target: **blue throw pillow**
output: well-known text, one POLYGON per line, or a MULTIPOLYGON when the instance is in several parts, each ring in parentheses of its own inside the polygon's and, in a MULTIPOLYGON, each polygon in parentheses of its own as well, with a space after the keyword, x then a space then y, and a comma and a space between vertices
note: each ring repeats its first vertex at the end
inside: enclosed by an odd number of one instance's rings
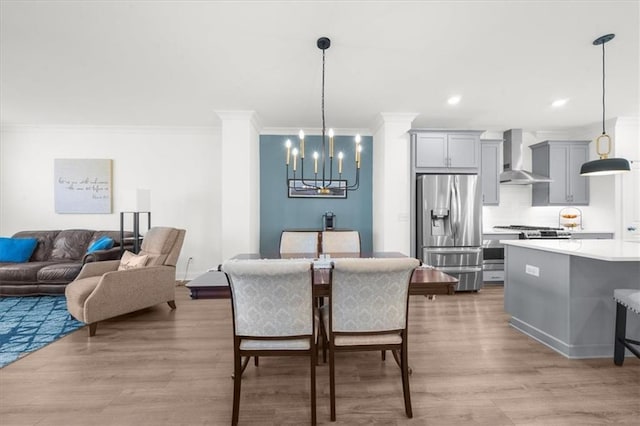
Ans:
POLYGON ((90 245, 87 251, 87 253, 91 253, 100 250, 106 250, 111 249, 114 245, 114 241, 111 237, 103 236, 94 242, 90 245))
POLYGON ((33 253, 38 243, 37 238, 0 238, 0 262, 8 262, 23 263, 28 261, 33 253))

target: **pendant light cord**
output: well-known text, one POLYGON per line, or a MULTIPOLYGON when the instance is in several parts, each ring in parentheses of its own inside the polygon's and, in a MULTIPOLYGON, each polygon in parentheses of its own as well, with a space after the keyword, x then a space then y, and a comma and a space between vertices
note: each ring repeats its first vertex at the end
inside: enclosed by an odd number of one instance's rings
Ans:
POLYGON ((606 42, 603 42, 602 45, 602 101, 602 135, 606 134, 605 127, 605 46, 606 42))

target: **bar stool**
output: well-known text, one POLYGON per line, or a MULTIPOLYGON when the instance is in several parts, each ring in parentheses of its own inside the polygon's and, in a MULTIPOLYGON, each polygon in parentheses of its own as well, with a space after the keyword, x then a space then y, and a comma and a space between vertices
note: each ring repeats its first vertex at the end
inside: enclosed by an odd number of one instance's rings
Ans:
POLYGON ((640 341, 630 339, 626 337, 626 323, 627 309, 634 313, 640 315, 640 290, 630 289, 614 289, 614 299, 616 303, 615 342, 614 343, 614 361, 615 365, 622 366, 625 356, 625 347, 629 349, 636 357, 640 358, 640 350, 633 345, 640 345, 640 341))

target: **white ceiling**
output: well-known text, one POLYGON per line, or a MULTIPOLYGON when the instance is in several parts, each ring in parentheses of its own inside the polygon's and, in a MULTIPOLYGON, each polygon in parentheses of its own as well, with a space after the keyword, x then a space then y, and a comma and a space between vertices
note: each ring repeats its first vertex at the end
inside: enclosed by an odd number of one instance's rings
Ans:
POLYGON ((219 126, 215 110, 254 110, 264 127, 319 127, 322 53, 316 46, 317 37, 328 36, 333 43, 326 53, 326 125, 338 128, 370 128, 380 112, 418 112, 414 126, 500 130, 517 127, 533 130, 554 130, 595 123, 601 120, 601 47, 591 45, 595 37, 612 32, 617 37, 606 45, 607 117, 639 115, 640 59, 640 14, 638 1, 163 1, 83 1, 14 2, 2 0, 0 12, 0 118, 2 124, 219 126), (550 105, 556 98, 570 98, 566 106, 555 110, 550 105), (447 105, 447 98, 457 93, 463 100, 456 106, 447 105))

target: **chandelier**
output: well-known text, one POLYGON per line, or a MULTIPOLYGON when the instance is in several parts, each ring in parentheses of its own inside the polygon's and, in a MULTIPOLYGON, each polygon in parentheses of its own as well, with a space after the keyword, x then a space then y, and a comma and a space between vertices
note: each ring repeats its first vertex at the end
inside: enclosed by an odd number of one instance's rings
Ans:
POLYGON ((312 174, 308 166, 305 174, 305 135, 302 129, 299 133, 299 143, 296 147, 289 138, 285 141, 286 153, 286 177, 289 194, 295 193, 322 196, 333 196, 344 198, 348 190, 357 190, 359 186, 359 180, 362 148, 360 134, 356 135, 354 139, 355 143, 354 150, 355 180, 350 184, 347 179, 343 179, 343 162, 345 158, 344 152, 339 151, 337 155, 337 177, 334 173, 334 132, 332 128, 326 131, 325 120, 325 96, 324 92, 325 84, 325 51, 331 46, 330 38, 322 37, 317 40, 317 47, 322 50, 322 95, 321 102, 322 122, 321 145, 319 151, 312 152, 313 165, 312 174))
POLYGON ((582 176, 597 176, 623 173, 630 170, 630 165, 629 161, 623 158, 607 158, 611 151, 612 141, 611 137, 606 133, 605 126, 605 44, 613 39, 616 35, 612 34, 608 34, 600 37, 593 42, 593 45, 602 45, 602 134, 596 140, 596 151, 600 158, 582 164, 580 174, 582 176), (606 150, 602 150, 601 141, 606 141, 606 150))

